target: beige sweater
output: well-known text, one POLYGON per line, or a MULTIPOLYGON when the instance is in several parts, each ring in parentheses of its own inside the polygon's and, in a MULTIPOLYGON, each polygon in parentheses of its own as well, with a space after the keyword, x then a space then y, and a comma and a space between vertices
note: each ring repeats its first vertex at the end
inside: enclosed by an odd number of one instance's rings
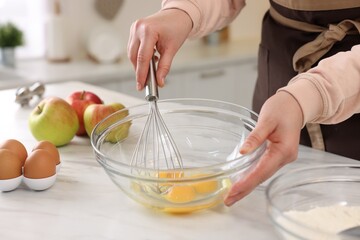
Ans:
MULTIPOLYGON (((349 51, 345 52, 341 52, 320 62, 317 67, 311 69, 305 73, 300 74, 293 78, 286 87, 279 89, 279 91, 286 91, 296 98, 302 109, 304 118, 303 124, 309 122, 313 122, 327 124, 337 123, 345 120, 355 113, 360 113, 360 45, 356 45, 349 51)), ((181 9, 188 13, 193 22, 193 29, 189 37, 193 38, 203 36, 228 24, 238 15, 245 5, 245 0, 163 0, 162 9, 175 8, 181 9)))

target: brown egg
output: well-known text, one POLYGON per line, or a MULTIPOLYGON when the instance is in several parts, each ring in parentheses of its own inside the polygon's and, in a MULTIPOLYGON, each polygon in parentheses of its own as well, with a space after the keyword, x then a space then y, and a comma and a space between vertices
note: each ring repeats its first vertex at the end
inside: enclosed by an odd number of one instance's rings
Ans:
POLYGON ((36 150, 37 149, 42 149, 46 150, 52 155, 56 165, 60 163, 60 156, 59 152, 57 148, 54 144, 49 141, 44 140, 44 141, 37 142, 39 143, 34 147, 32 151, 36 150))
POLYGON ((25 146, 19 141, 15 139, 8 139, 0 144, 0 149, 7 149, 11 151, 15 154, 18 155, 20 162, 21 160, 22 166, 23 166, 28 155, 25 146))
POLYGON ((38 179, 42 178, 46 178, 52 176, 56 173, 56 165, 53 159, 53 157, 47 150, 41 149, 35 149, 37 150, 32 151, 28 157, 25 162, 24 169, 24 176, 27 178, 38 179))
POLYGON ((7 149, 0 149, 0 180, 10 179, 18 177, 22 174, 22 165, 20 160, 19 159, 18 155, 15 154, 11 151, 7 149))

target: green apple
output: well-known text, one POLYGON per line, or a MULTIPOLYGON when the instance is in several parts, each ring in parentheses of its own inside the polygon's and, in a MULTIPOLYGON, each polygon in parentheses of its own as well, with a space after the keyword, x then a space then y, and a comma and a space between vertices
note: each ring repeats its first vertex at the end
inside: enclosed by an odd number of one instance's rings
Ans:
POLYGON ((34 108, 29 117, 29 127, 34 137, 39 141, 47 140, 52 143, 56 146, 62 146, 68 144, 72 140, 76 133, 79 127, 79 123, 77 115, 75 111, 68 102, 61 98, 57 97, 49 97, 44 99, 34 108))
MULTIPOLYGON (((123 108, 126 107, 120 103, 113 103, 109 104, 95 104, 89 105, 86 109, 84 113, 84 123, 87 134, 90 136, 96 124, 110 115, 120 110, 122 110, 113 117, 109 118, 102 123, 99 131, 102 131, 104 129, 126 117, 128 114, 128 110, 123 108)), ((131 122, 127 121, 117 126, 110 131, 104 140, 115 143, 127 137, 129 129, 131 122)))

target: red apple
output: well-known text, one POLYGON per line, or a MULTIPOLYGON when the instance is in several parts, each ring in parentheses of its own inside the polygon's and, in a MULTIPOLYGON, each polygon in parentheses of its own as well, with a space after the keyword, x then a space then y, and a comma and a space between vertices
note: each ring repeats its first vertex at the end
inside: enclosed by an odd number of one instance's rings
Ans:
POLYGON ((77 132, 76 133, 77 136, 82 136, 86 135, 86 131, 84 125, 83 117, 85 109, 90 105, 93 104, 101 104, 104 102, 97 95, 91 92, 87 91, 76 91, 71 94, 67 99, 67 100, 76 112, 79 120, 79 128, 77 132))
MULTIPOLYGON (((128 110, 125 109, 124 105, 117 103, 113 103, 109 104, 95 104, 91 105, 85 110, 84 115, 84 123, 87 134, 91 137, 91 133, 95 126, 99 122, 111 114, 124 108, 124 110, 119 113, 118 118, 112 120, 116 121, 120 120, 128 115, 128 110)), ((131 124, 130 122, 126 122, 115 129, 114 133, 110 133, 108 137, 110 142, 115 142, 115 136, 117 140, 118 139, 123 138, 127 136, 128 130, 131 124)), ((110 122, 104 125, 108 125, 107 126, 112 124, 115 122, 110 122)))

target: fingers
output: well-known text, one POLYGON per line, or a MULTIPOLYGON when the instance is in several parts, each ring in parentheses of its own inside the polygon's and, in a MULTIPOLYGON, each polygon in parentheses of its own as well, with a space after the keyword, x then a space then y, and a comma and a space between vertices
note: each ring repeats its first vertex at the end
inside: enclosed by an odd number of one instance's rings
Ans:
POLYGON ((137 85, 137 90, 142 90, 145 84, 149 68, 149 64, 155 47, 160 55, 156 76, 160 87, 164 86, 166 76, 169 72, 173 57, 182 45, 191 31, 192 27, 192 21, 189 15, 183 11, 178 9, 166 9, 168 10, 158 12, 152 15, 134 22, 131 27, 128 45, 128 57, 135 68, 137 85))
MULTIPOLYGON (((135 65, 134 63, 136 74, 137 86, 137 90, 142 90, 146 82, 147 76, 148 74, 150 61, 153 55, 154 49, 153 45, 151 44, 140 42, 138 47, 136 47, 138 50, 136 54, 137 55, 135 65)), ((169 50, 160 56, 158 61, 157 70, 157 74, 156 72, 158 86, 163 87, 165 83, 165 79, 170 70, 170 69, 174 54, 171 54, 169 50)))
MULTIPOLYGON (((136 22, 134 23, 133 23, 130 29, 130 34, 128 42, 127 50, 127 54, 129 59, 134 67, 135 73, 137 68, 138 51, 140 46, 140 40, 137 36, 136 32, 136 28, 137 22, 136 22)), ((141 90, 143 85, 141 83, 141 78, 139 81, 136 73, 136 86, 137 90, 141 90)))
POLYGON ((258 147, 264 142, 265 142, 267 138, 273 130, 276 127, 271 125, 271 123, 263 124, 263 123, 262 119, 259 119, 258 123, 254 129, 250 133, 243 144, 240 149, 240 153, 242 154, 246 154, 254 150, 258 147))
MULTIPOLYGON (((289 137, 284 141, 268 141, 267 149, 266 149, 264 154, 261 157, 257 165, 242 179, 241 179, 233 185, 228 194, 224 200, 225 205, 230 206, 247 195, 252 191, 260 184, 268 179, 277 171, 286 164, 293 161, 297 158, 298 150, 297 139, 297 135, 293 138, 289 137)), ((254 137, 255 141, 261 138, 254 137)))
POLYGON ((170 70, 174 54, 170 53, 170 51, 168 51, 161 55, 161 56, 158 63, 157 70, 157 78, 158 84, 161 88, 162 87, 165 85, 165 79, 170 70))
MULTIPOLYGON (((150 61, 153 55, 155 45, 159 44, 158 43, 158 38, 153 32, 141 30, 144 32, 142 34, 138 33, 134 33, 130 34, 128 45, 128 57, 132 63, 135 69, 136 75, 136 87, 139 91, 143 89, 145 85, 149 69, 150 61)), ((157 71, 157 79, 159 87, 163 87, 165 83, 165 79, 170 70, 171 65, 173 58, 175 54, 169 48, 162 52, 158 62, 157 71)), ((135 28, 139 28, 139 23, 134 23, 131 29, 132 33, 136 31, 135 28)))
POLYGON ((290 94, 280 92, 268 99, 263 106, 259 115, 258 123, 255 128, 249 135, 241 148, 240 153, 245 154, 250 152, 260 146, 263 142, 267 141, 267 147, 264 154, 260 158, 256 166, 245 176, 233 185, 223 202, 228 206, 230 206, 247 195, 252 191, 260 184, 268 179, 278 170, 287 163, 294 161, 297 157, 301 126, 302 126, 302 111, 298 104, 290 94))
POLYGON ((275 163, 271 160, 280 156, 271 156, 271 153, 265 153, 261 158, 257 166, 249 172, 249 174, 244 178, 234 184, 230 190, 228 194, 224 200, 225 205, 229 206, 233 205, 233 204, 246 196, 256 188, 260 184, 272 176, 281 166, 275 163))
POLYGON ((137 90, 141 90, 144 88, 146 81, 149 69, 150 62, 154 52, 155 41, 154 45, 150 43, 148 44, 145 38, 145 42, 141 42, 139 48, 138 54, 137 55, 136 70, 137 90))
POLYGON ((128 57, 133 65, 135 69, 136 75, 136 86, 137 90, 143 90, 146 80, 149 68, 150 61, 153 55, 155 45, 157 40, 157 36, 152 32, 148 30, 146 26, 145 27, 141 20, 137 20, 131 27, 130 31, 130 35, 128 45, 128 57))
POLYGON ((137 57, 138 50, 140 43, 139 38, 136 37, 136 31, 135 24, 137 23, 133 23, 130 28, 130 33, 128 42, 127 47, 127 54, 129 59, 133 65, 134 67, 134 69, 136 69, 137 57))
MULTIPOLYGON (((249 174, 243 179, 235 183, 232 187, 224 200, 225 205, 230 206, 250 193, 254 189, 263 181, 264 181, 274 173, 278 168, 277 164, 273 164, 270 157, 272 149, 269 145, 266 151, 260 159, 259 162, 255 168, 251 170, 249 174)), ((265 142, 275 127, 275 125, 271 125, 271 123, 263 124, 264 121, 260 118, 256 126, 248 136, 243 144, 240 149, 240 154, 246 154, 258 148, 261 144, 265 142)), ((273 157, 277 158, 276 153, 273 157)), ((272 143, 269 143, 271 147, 271 145, 272 143)))

